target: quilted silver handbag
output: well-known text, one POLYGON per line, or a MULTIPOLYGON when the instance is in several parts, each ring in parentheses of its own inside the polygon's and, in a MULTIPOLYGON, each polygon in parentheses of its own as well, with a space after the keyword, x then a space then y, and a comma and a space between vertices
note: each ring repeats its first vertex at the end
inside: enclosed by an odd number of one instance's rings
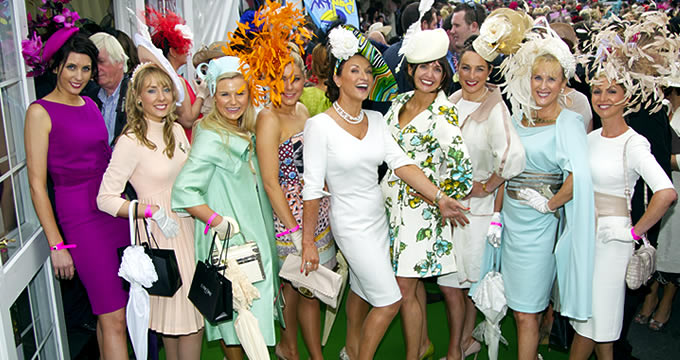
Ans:
MULTIPOLYGON (((656 249, 650 244, 645 233, 642 236, 643 243, 633 254, 629 260, 626 270, 626 282, 628 287, 633 290, 638 289, 648 281, 656 270, 656 249)), ((627 144, 631 137, 629 137, 624 145, 623 156, 625 187, 625 192, 628 207, 629 219, 631 212, 631 205, 630 192, 628 184, 626 153, 627 144)), ((645 184, 644 191, 644 198, 645 210, 647 206, 647 187, 645 184)), ((632 217, 631 222, 632 225, 632 217)))

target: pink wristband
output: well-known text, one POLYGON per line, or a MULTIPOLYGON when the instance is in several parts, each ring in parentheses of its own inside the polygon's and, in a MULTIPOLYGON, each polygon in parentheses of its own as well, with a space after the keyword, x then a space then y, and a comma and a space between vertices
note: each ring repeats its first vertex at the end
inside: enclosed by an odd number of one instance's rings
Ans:
POLYGON ((151 204, 148 204, 146 207, 144 215, 145 218, 149 218, 153 216, 153 213, 151 209, 151 204))
POLYGON ((63 241, 51 247, 52 252, 53 251, 65 249, 75 248, 78 247, 74 244, 65 245, 63 242, 63 241))
POLYGON ((284 230, 284 231, 277 234, 276 235, 277 238, 279 238, 288 234, 291 234, 297 231, 302 227, 298 224, 297 226, 291 229, 284 230))
POLYGON ((635 233, 634 228, 635 227, 631 228, 631 234, 634 240, 638 241, 642 239, 642 238, 635 233))
POLYGON ((218 215, 217 211, 216 213, 215 211, 210 217, 207 222, 206 225, 204 232, 204 234, 208 234, 208 232, 210 228, 212 222, 218 215))
POLYGON ((490 222, 490 225, 495 225, 501 227, 502 227, 502 223, 496 222, 490 222))

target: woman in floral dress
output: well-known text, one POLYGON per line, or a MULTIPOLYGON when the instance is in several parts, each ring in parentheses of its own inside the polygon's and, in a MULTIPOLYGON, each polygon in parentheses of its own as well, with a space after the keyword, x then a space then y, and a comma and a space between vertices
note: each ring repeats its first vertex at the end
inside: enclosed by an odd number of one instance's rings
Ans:
MULTIPOLYGON (((399 95, 386 115, 387 127, 404 151, 447 196, 458 199, 465 197, 472 189, 472 168, 467 149, 462 139, 455 108, 442 89, 448 88, 452 72, 445 57, 448 49, 448 37, 443 29, 419 32, 412 41, 422 44, 428 44, 426 49, 415 48, 405 53, 407 63, 407 75, 416 90, 399 95)), ((423 330, 425 307, 424 287, 418 279, 446 274, 456 271, 456 262, 453 254, 452 229, 448 222, 443 225, 436 205, 425 202, 415 191, 389 171, 381 184, 390 227, 390 251, 393 268, 403 297, 401 309, 408 359, 430 355, 433 350, 423 330), (416 291, 420 282, 422 290, 416 291)))

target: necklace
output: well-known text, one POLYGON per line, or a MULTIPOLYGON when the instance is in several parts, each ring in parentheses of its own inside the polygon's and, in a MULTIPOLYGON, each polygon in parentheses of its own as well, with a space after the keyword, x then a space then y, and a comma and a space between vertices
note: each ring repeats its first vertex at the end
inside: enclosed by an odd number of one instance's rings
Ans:
POLYGON ((332 105, 334 109, 342 119, 349 123, 354 125, 358 124, 363 120, 364 114, 363 110, 361 110, 358 116, 354 117, 349 114, 339 105, 337 101, 335 101, 332 105))
POLYGON ((483 93, 475 99, 466 100, 466 101, 475 102, 481 102, 481 99, 485 97, 488 92, 488 88, 485 87, 483 93))

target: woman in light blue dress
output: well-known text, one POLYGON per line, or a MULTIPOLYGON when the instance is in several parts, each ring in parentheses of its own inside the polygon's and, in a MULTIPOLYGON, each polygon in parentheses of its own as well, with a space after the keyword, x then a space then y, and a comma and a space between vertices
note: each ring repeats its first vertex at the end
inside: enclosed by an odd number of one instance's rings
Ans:
POLYGON ((586 319, 591 316, 591 293, 593 258, 594 212, 593 193, 588 160, 586 135, 581 116, 564 108, 563 93, 568 78, 573 75, 575 66, 572 55, 559 38, 537 36, 524 43, 514 58, 510 58, 507 76, 509 80, 508 88, 513 106, 513 123, 525 149, 526 165, 524 172, 506 182, 503 200, 502 219, 504 232, 501 247, 501 272, 504 278, 508 306, 513 310, 518 329, 518 359, 536 360, 539 337, 539 313, 545 310, 548 306, 553 285, 558 296, 554 296, 555 308, 565 316, 577 319, 586 319))

